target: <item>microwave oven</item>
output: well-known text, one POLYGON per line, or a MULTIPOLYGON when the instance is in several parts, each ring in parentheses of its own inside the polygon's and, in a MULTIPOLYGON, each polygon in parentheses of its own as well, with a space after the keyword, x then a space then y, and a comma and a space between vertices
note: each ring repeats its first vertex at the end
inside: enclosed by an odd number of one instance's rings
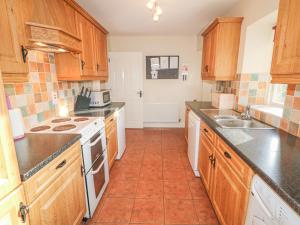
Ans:
POLYGON ((111 103, 111 95, 110 90, 102 90, 100 91, 93 91, 91 92, 91 96, 90 107, 103 107, 111 103))

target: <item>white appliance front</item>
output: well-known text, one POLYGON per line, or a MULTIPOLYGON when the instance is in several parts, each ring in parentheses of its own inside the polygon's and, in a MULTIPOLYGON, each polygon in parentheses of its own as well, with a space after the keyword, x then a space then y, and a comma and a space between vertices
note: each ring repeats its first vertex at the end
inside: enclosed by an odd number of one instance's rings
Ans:
POLYGON ((117 122, 117 130, 118 148, 117 159, 120 160, 126 148, 126 141, 125 124, 125 106, 123 107, 117 111, 116 110, 117 122))
POLYGON ((88 141, 82 145, 82 150, 84 165, 86 193, 86 197, 87 211, 84 218, 91 218, 95 211, 99 203, 108 184, 109 180, 109 173, 106 144, 106 140, 105 129, 103 127, 101 131, 96 134, 88 141))
POLYGON ((248 210, 245 225, 300 225, 300 216, 279 197, 278 194, 273 191, 259 176, 255 175, 252 181, 251 193, 248 205, 248 210))
POLYGON ((191 111, 189 112, 188 121, 188 155, 189 161, 194 172, 195 176, 200 176, 198 168, 198 160, 199 150, 200 130, 200 118, 195 114, 191 111))

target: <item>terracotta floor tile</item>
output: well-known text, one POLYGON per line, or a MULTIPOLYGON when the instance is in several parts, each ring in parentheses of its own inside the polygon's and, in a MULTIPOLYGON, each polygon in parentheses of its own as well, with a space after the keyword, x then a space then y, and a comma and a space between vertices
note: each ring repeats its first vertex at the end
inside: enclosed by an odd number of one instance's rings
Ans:
POLYGON ((134 199, 122 198, 106 198, 105 200, 104 198, 104 203, 103 207, 100 211, 100 212, 97 216, 96 221, 98 222, 119 223, 129 223, 131 216, 132 211, 134 202, 134 199))
POLYGON ((208 199, 209 198, 201 198, 203 199, 194 200, 194 205, 198 219, 200 225, 218 225, 218 221, 214 211, 210 202, 208 199))
POLYGON ((136 199, 134 203, 134 206, 131 219, 131 223, 146 223, 159 224, 163 224, 164 222, 164 213, 163 200, 162 198, 160 199, 136 199))
POLYGON ((108 195, 106 196, 111 197, 121 197, 130 198, 134 198, 136 194, 138 182, 137 180, 113 180, 109 189, 108 195))
POLYGON ((138 184, 137 192, 136 194, 136 198, 162 198, 163 196, 163 181, 159 180, 145 180, 140 180, 138 184))
POLYGON ((190 190, 192 194, 192 198, 195 199, 199 199, 208 198, 204 185, 202 183, 200 178, 197 179, 199 180, 189 181, 189 184, 190 190))
POLYGON ((187 180, 186 176, 185 171, 180 168, 172 168, 168 169, 164 168, 163 171, 163 179, 166 180, 178 180, 185 181, 187 180))
POLYGON ((191 200, 165 200, 165 224, 199 224, 198 218, 195 211, 193 201, 191 200))
POLYGON ((159 168, 154 166, 150 167, 151 166, 147 167, 142 167, 140 174, 140 179, 143 180, 161 180, 163 179, 163 175, 161 167, 159 168))
POLYGON ((170 180, 166 181, 165 179, 164 184, 164 195, 165 199, 192 199, 192 195, 188 183, 184 181, 185 182, 174 180, 170 180))

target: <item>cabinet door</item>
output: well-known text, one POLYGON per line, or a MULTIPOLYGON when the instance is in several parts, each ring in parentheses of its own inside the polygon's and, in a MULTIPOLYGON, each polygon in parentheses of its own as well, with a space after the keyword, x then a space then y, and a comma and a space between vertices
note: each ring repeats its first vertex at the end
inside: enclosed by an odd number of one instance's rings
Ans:
POLYGON ((241 182, 233 171, 228 164, 218 152, 216 152, 216 159, 214 171, 214 176, 212 184, 212 202, 219 220, 222 225, 243 225, 244 223, 246 212, 246 207, 248 199, 249 192, 247 188, 241 182))
POLYGON ((95 76, 96 74, 96 69, 95 50, 94 42, 95 44, 94 37, 95 37, 94 32, 94 25, 79 13, 76 13, 76 17, 77 29, 79 34, 82 41, 82 49, 81 58, 82 62, 83 76, 95 76))
POLYGON ((107 48, 107 41, 106 34, 104 33, 100 30, 95 27, 95 47, 96 61, 96 65, 97 75, 102 77, 105 79, 109 78, 108 77, 108 67, 107 48))
POLYGON ((0 67, 3 73, 10 74, 14 74, 18 73, 23 74, 28 74, 28 67, 27 63, 24 63, 22 55, 21 47, 23 40, 24 42, 24 37, 20 36, 24 33, 20 32, 22 28, 18 29, 16 18, 19 15, 16 15, 17 11, 13 8, 19 3, 12 0, 0 0, 0 32, 1 36, 0 53, 0 67))
POLYGON ((216 41, 217 31, 217 27, 215 27, 204 37, 203 52, 203 57, 202 70, 203 78, 208 79, 214 79, 214 69, 215 59, 216 41))
MULTIPOLYGON (((78 157, 70 166, 65 169, 64 173, 53 182, 29 207, 29 216, 31 225, 77 225, 81 224, 82 219, 86 211, 85 193, 84 182, 84 178, 81 170, 82 162, 82 158, 78 157)), ((59 169, 64 169, 63 167, 59 169)))
POLYGON ((116 127, 114 124, 109 130, 107 136, 107 140, 108 158, 109 167, 110 169, 113 165, 117 155, 117 146, 118 148, 117 141, 117 132, 116 127))
POLYGON ((201 134, 199 149, 199 161, 198 165, 202 180, 207 191, 210 195, 211 190, 210 189, 210 185, 212 173, 212 166, 211 159, 213 159, 214 149, 214 148, 210 142, 209 142, 208 138, 201 134))
POLYGON ((20 203, 26 204, 25 203, 25 198, 24 191, 22 185, 15 190, 3 199, 0 202, 0 224, 3 225, 24 225, 29 224, 28 219, 27 217, 24 223, 19 216, 19 209, 20 203))
POLYGON ((1 199, 17 187, 21 183, 18 165, 12 133, 10 126, 10 123, 6 103, 5 95, 3 86, 2 81, 1 70, 0 72, 0 116, 1 120, 0 125, 0 179, 0 199, 1 199))
POLYGON ((293 76, 281 77, 287 80, 280 80, 279 76, 277 81, 285 83, 291 83, 296 75, 297 77, 297 83, 300 83, 300 49, 299 45, 300 41, 300 0, 281 0, 280 2, 278 18, 277 22, 275 38, 272 63, 271 74, 280 75, 289 75, 293 74, 293 76))

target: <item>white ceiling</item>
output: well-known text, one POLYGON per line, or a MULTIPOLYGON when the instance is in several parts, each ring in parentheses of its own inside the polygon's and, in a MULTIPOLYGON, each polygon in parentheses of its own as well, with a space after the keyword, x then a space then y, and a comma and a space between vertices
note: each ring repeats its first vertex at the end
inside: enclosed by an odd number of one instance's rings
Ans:
POLYGON ((154 22, 152 19, 152 13, 146 6, 148 0, 75 0, 84 8, 106 28, 111 34, 118 35, 190 35, 199 33, 201 29, 209 23, 215 17, 224 15, 238 0, 157 0, 163 11, 158 22, 154 22))

